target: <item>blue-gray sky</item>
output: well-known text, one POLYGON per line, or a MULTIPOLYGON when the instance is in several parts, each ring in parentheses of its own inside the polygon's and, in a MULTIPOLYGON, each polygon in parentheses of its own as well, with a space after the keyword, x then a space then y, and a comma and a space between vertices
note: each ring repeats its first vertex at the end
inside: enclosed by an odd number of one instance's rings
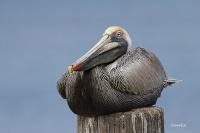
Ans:
POLYGON ((159 58, 163 64, 169 76, 183 80, 183 82, 172 87, 166 88, 156 104, 163 107, 165 111, 165 129, 167 133, 179 133, 198 132, 200 128, 199 125, 199 116, 200 108, 199 104, 200 98, 199 82, 200 54, 200 2, 192 0, 172 0, 162 1, 158 0, 150 1, 143 1, 129 0, 123 1, 119 0, 113 1, 102 0, 97 2, 92 0, 84 1, 48 0, 1 0, 0 3, 0 92, 0 132, 5 133, 53 133, 57 132, 62 133, 76 133, 76 116, 71 112, 66 103, 58 94, 56 90, 56 81, 59 75, 61 75, 71 63, 95 44, 108 26, 117 25, 124 27, 130 34, 133 43, 132 47, 140 46, 154 52, 159 58), (182 123, 186 124, 186 128, 170 127, 174 123, 182 123))

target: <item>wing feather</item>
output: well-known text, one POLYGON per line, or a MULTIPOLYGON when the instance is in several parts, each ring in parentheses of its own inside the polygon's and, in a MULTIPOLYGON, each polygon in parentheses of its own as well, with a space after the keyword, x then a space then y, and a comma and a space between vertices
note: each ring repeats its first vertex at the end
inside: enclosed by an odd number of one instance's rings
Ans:
POLYGON ((111 83, 114 89, 125 93, 132 94, 142 95, 145 93, 150 93, 148 92, 162 87, 163 85, 164 80, 166 79, 166 75, 163 67, 158 58, 151 52, 146 51, 144 48, 137 48, 131 51, 130 51, 126 54, 117 60, 117 66, 111 70, 111 83))

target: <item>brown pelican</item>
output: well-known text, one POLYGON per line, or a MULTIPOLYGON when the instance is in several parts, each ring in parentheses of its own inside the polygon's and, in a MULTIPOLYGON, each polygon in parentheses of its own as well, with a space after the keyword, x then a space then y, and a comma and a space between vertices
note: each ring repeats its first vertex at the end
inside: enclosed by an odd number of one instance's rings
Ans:
POLYGON ((159 60, 153 53, 146 50, 142 48, 131 49, 131 40, 127 31, 120 27, 116 26, 113 26, 106 29, 100 41, 85 54, 70 66, 69 65, 69 70, 62 75, 57 82, 57 87, 58 91, 63 98, 67 100, 69 106, 74 113, 81 115, 99 115, 131 110, 131 109, 141 107, 154 105, 155 104, 163 89, 169 85, 176 83, 176 79, 169 79, 166 75, 163 67, 159 60))

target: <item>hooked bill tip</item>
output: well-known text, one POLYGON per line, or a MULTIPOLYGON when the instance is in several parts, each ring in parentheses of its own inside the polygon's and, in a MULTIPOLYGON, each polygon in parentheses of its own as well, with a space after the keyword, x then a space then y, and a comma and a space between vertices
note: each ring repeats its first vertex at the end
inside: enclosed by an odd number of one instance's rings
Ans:
POLYGON ((68 67, 68 71, 71 73, 75 72, 76 71, 81 71, 82 64, 78 63, 77 64, 73 64, 68 67))
POLYGON ((74 71, 73 65, 69 65, 71 66, 68 66, 68 69, 69 73, 73 73, 74 71))

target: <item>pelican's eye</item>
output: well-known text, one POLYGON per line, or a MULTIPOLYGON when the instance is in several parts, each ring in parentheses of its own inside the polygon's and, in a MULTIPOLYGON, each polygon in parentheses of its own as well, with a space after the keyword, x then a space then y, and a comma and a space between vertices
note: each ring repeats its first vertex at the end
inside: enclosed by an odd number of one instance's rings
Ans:
POLYGON ((122 30, 121 32, 120 30, 116 32, 116 37, 121 38, 123 35, 122 30))

